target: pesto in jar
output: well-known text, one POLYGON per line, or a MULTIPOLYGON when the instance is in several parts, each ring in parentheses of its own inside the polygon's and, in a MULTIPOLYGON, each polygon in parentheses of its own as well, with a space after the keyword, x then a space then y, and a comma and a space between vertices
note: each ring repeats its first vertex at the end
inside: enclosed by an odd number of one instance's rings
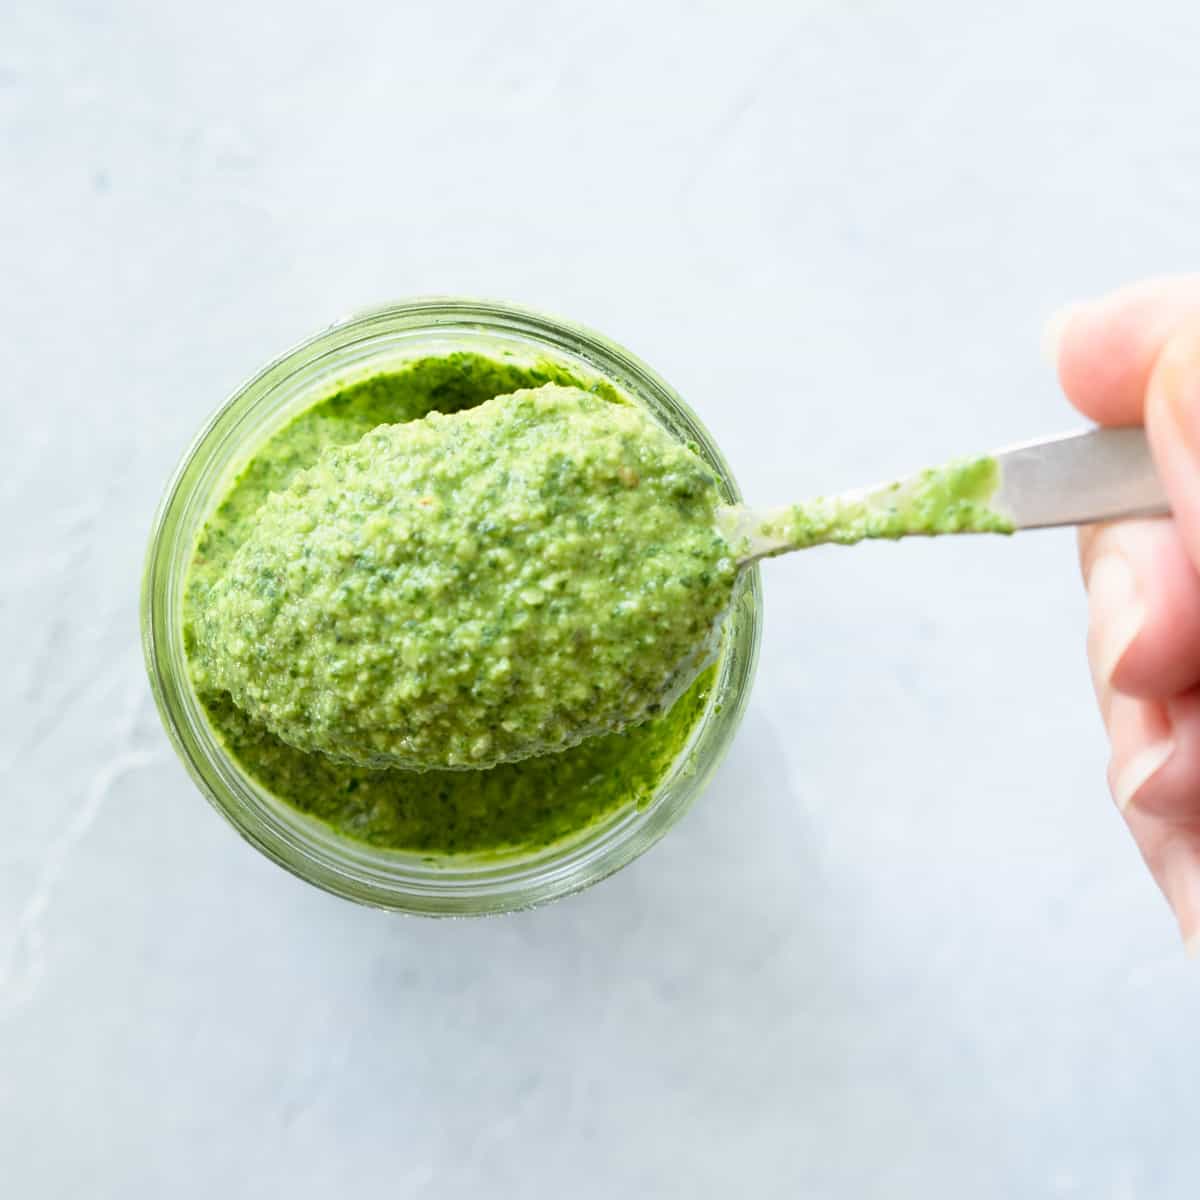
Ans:
MULTIPOLYGON (((428 357, 335 389, 265 441, 229 488, 199 534, 185 593, 185 639, 193 680, 214 731, 245 772, 277 797, 346 836, 378 846, 436 855, 518 851, 559 841, 627 807, 647 803, 682 751, 706 707, 716 672, 697 655, 676 657, 673 673, 658 667, 659 708, 647 701, 641 723, 607 732, 602 721, 576 746, 482 769, 408 770, 380 752, 368 732, 371 716, 348 738, 339 719, 290 726, 253 692, 254 651, 236 668, 220 660, 222 639, 237 637, 235 611, 252 599, 227 581, 261 582, 263 607, 250 615, 275 637, 267 659, 276 666, 274 690, 304 656, 304 639, 315 635, 327 651, 339 646, 338 620, 319 630, 319 610, 300 603, 283 632, 263 616, 280 598, 269 596, 268 575, 304 561, 304 539, 271 543, 260 531, 278 532, 304 519, 288 500, 313 489, 312 471, 356 472, 365 489, 384 486, 388 471, 374 479, 375 449, 358 458, 353 450, 382 426, 392 427, 436 413, 469 413, 496 396, 551 384, 572 390, 560 398, 596 419, 613 416, 615 453, 587 459, 579 484, 602 482, 620 497, 651 479, 684 508, 715 503, 715 482, 698 459, 670 439, 653 450, 669 468, 642 476, 647 463, 630 458, 643 427, 628 424, 630 413, 648 421, 609 386, 578 379, 557 364, 519 364, 470 353, 428 357)), ((698 608, 693 649, 702 646, 732 588, 734 569, 722 542, 705 545, 697 524, 693 588, 709 589, 711 609, 698 608)), ((554 598, 553 556, 535 586, 547 599, 521 606, 538 616, 554 598)), ((320 572, 337 562, 349 562, 346 578, 358 578, 348 546, 328 546, 320 572)), ((386 688, 376 694, 367 669, 364 714, 375 704, 387 705, 386 688)), ((373 555, 363 578, 393 584, 373 555)), ((552 479, 553 454, 542 455, 542 484, 552 479)), ((370 614, 353 633, 362 641, 378 614, 370 614)), ((481 734, 459 742, 468 759, 481 734)), ((420 493, 446 505, 450 491, 420 493)), ((687 589, 650 600, 679 602, 687 589)), ((403 622, 402 610, 388 607, 387 621, 403 622)), ((560 729, 547 743, 569 746, 560 729)), ((360 510, 365 528, 373 515, 365 502, 360 510)), ((477 545, 463 553, 487 556, 487 546, 477 545)), ((296 593, 307 600, 316 592, 303 585, 296 593)), ((426 617, 438 615, 436 603, 421 609, 426 617)), ((348 505, 339 515, 356 526, 348 505)), ((650 568, 634 576, 649 581, 650 568)))

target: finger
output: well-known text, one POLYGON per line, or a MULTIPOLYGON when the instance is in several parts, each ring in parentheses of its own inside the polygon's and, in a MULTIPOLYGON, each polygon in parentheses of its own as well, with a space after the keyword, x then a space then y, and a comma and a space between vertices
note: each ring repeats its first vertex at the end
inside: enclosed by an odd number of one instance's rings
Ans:
POLYGON ((1126 813, 1127 823, 1146 863, 1176 916, 1182 938, 1189 955, 1200 958, 1200 832, 1195 825, 1183 825, 1141 812, 1135 808, 1126 813))
POLYGON ((1200 792, 1195 785, 1200 776, 1200 692, 1194 691, 1166 704, 1117 695, 1113 699, 1109 723, 1113 752, 1110 774, 1110 787, 1148 865, 1178 917, 1185 942, 1193 952, 1200 951, 1200 792))
POLYGON ((1158 355, 1147 389, 1146 426, 1151 448, 1185 546, 1193 563, 1200 564, 1200 316, 1199 312, 1175 331, 1158 355))
POLYGON ((1200 275, 1146 281, 1122 289, 1103 298, 1072 307, 1050 319, 1046 332, 1047 352, 1056 364, 1060 382, 1069 400, 1087 417, 1106 425, 1141 424, 1147 384, 1159 353, 1170 336, 1190 317, 1200 314, 1200 275))
POLYGON ((1079 537, 1081 564, 1088 593, 1088 655, 1098 699, 1104 714, 1112 690, 1152 699, 1167 699, 1200 685, 1200 574, 1193 566, 1175 524, 1168 520, 1139 520, 1082 528, 1079 537))

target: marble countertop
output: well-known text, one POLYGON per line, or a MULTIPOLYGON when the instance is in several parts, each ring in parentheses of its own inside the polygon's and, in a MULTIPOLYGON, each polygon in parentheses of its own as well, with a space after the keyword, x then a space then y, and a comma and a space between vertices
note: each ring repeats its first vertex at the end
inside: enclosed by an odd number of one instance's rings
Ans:
POLYGON ((427 922, 360 909, 297 882, 247 847, 202 801, 162 735, 140 662, 136 594, 149 520, 168 472, 207 413, 267 358, 341 314, 377 301, 430 291, 503 297, 576 318, 623 342, 665 374, 709 423, 753 501, 779 502, 1075 424, 1037 350, 1040 322, 1058 304, 1140 275, 1195 266, 1200 192, 1196 4, 1011 3, 988 13, 955 3, 549 3, 100 5, 62 0, 0 11, 0 297, 7 377, 0 406, 0 565, 0 1193, 43 1200, 291 1196, 540 1197, 1123 1198, 1196 1196, 1200 978, 1105 792, 1105 749, 1083 662, 1084 608, 1068 533, 813 552, 766 565, 767 626, 756 692, 734 750, 696 809, 650 854, 594 890, 533 913, 478 922, 427 922))

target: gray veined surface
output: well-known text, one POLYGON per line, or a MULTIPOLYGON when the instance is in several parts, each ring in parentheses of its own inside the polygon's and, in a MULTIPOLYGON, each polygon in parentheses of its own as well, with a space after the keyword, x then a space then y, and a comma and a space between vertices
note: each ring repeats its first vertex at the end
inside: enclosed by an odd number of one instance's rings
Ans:
POLYGON ((0 1191, 44 1200, 198 1200, 394 1193, 404 1197, 819 1197, 826 1200, 1010 1200, 1015 1197, 1193 1200, 1200 1168, 1195 1112, 1200 972, 1181 958, 1173 925, 1105 792, 1106 747, 1083 660, 1086 614, 1070 532, 872 547, 769 563, 765 642, 752 706, 728 760, 694 811, 647 857, 599 888, 541 911, 482 923, 397 920, 319 895, 256 856, 207 807, 165 745, 138 667, 136 597, 149 518, 176 458, 215 405, 265 360, 344 312, 399 295, 457 293, 504 297, 592 324, 646 359, 703 415, 751 497, 801 498, 1072 422, 1037 346, 1040 320, 1058 305, 1186 262, 1200 208, 1194 56, 1200 5, 1168 1, 1136 14, 1110 0, 979 6, 616 0, 597 6, 359 4, 336 20, 314 5, 267 0, 257 5, 0 5, 0 179, 0 308, 7 345, 0 428, 7 480, 0 488, 0 964, 36 908, 37 984, 0 1015, 0 1191))

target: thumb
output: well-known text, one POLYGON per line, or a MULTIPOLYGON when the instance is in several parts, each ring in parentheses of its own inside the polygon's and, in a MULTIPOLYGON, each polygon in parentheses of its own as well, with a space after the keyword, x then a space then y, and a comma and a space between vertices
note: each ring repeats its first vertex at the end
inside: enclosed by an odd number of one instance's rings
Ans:
POLYGON ((1193 565, 1200 571, 1200 313, 1186 321, 1167 339, 1155 360, 1147 387, 1145 421, 1148 438, 1186 551, 1193 565))

